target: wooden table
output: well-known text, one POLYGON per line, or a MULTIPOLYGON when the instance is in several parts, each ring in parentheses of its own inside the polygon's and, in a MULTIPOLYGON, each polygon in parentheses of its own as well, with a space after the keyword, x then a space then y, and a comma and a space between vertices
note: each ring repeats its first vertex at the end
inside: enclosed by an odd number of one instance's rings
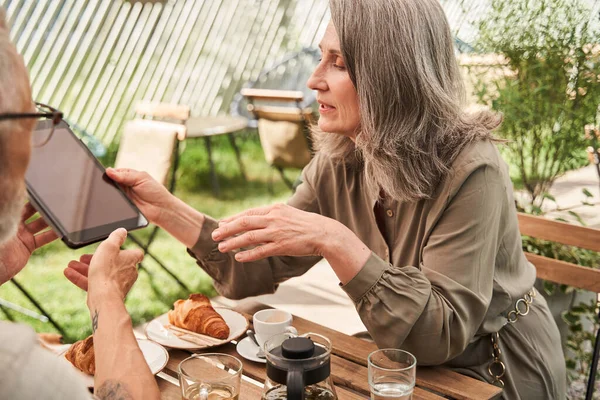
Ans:
MULTIPOLYGON (((367 355, 378 348, 375 344, 347 335, 299 317, 294 316, 293 324, 300 334, 310 332, 318 333, 329 338, 333 345, 331 364, 333 380, 339 400, 369 399, 369 390, 367 364, 367 355)), ((418 367, 417 372, 417 381, 413 396, 413 400, 458 399, 493 399, 500 396, 502 390, 497 387, 451 371, 440 367, 418 367)), ((209 349, 203 352, 218 352, 234 355, 243 362, 243 380, 240 400, 261 399, 262 385, 266 378, 265 364, 256 363, 245 359, 238 354, 234 342, 215 348, 209 349)), ((177 369, 179 363, 190 355, 189 351, 169 350, 170 358, 166 368, 156 376, 164 400, 181 400, 181 394, 177 380, 177 369)), ((249 313, 244 315, 251 321, 249 313)))

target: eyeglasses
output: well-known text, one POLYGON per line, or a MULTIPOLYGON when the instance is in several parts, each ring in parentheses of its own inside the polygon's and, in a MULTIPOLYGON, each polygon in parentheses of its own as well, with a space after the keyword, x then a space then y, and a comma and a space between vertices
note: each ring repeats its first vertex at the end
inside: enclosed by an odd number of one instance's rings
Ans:
POLYGON ((54 108, 44 104, 35 102, 37 113, 8 113, 0 114, 0 121, 12 119, 43 118, 48 120, 41 129, 36 129, 32 136, 32 145, 35 147, 41 147, 48 143, 52 136, 57 126, 63 119, 63 113, 60 111, 54 108))

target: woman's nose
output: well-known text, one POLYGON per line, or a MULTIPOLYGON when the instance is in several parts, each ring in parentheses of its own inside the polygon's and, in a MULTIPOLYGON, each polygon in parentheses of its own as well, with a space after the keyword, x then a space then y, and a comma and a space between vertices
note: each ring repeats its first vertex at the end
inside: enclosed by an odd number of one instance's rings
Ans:
POLYGON ((317 67, 309 78, 307 82, 307 87, 312 90, 317 90, 322 91, 327 90, 327 85, 322 72, 320 66, 317 66, 317 67))

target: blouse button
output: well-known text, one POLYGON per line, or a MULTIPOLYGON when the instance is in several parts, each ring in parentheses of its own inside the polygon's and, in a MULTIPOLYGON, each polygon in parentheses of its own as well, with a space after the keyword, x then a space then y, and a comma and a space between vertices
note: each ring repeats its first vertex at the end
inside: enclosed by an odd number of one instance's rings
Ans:
POLYGON ((389 249, 386 248, 385 253, 386 260, 389 261, 389 249))
POLYGON ((389 217, 393 217, 394 214, 392 210, 390 209, 387 210, 387 214, 389 217))

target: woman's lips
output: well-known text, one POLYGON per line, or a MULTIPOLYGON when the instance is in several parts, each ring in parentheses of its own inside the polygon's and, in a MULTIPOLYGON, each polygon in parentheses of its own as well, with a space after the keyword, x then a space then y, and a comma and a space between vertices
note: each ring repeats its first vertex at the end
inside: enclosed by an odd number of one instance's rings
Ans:
POLYGON ((336 108, 332 106, 322 103, 320 103, 319 110, 320 114, 332 112, 336 110, 336 108))

